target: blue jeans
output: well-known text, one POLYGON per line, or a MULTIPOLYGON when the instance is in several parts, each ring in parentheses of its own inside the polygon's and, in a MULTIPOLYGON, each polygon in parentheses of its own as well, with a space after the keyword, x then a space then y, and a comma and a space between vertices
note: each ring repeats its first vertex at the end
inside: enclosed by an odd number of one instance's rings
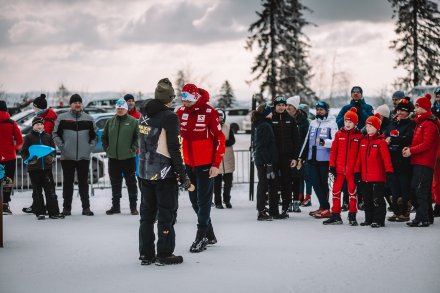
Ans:
POLYGON ((210 225, 211 221, 210 216, 212 199, 213 195, 213 178, 209 178, 209 171, 212 165, 205 165, 201 166, 193 167, 186 165, 186 171, 191 182, 195 186, 195 190, 191 192, 188 191, 190 200, 193 208, 198 218, 198 228, 202 230, 207 230, 210 225))

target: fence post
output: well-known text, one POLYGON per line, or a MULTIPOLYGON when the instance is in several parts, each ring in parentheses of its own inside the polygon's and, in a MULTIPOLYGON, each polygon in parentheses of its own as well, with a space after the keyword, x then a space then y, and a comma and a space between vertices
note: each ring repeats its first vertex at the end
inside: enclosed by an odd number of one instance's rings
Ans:
MULTIPOLYGON (((252 122, 251 125, 251 141, 249 149, 250 160, 249 158, 250 166, 250 170, 249 168, 250 174, 249 178, 250 183, 249 188, 249 200, 252 201, 254 200, 254 163, 252 154, 253 148, 252 149, 254 134, 254 127, 252 122)), ((256 108, 256 98, 254 94, 252 97, 252 110, 253 112, 256 108)))

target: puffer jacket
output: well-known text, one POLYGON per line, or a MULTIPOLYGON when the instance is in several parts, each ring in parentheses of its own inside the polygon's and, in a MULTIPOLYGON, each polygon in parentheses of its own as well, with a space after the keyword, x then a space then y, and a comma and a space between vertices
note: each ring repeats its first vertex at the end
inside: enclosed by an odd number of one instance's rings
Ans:
POLYGON ((345 113, 351 109, 351 107, 355 107, 357 108, 358 118, 358 123, 357 125, 358 129, 362 129, 365 125, 366 119, 371 116, 373 116, 373 107, 370 105, 366 103, 364 99, 359 100, 361 101, 356 101, 352 99, 349 104, 342 107, 336 119, 336 123, 337 123, 339 128, 342 128, 344 125, 344 117, 345 113))
POLYGON ((10 119, 10 114, 4 111, 0 111, 0 162, 4 162, 14 160, 16 159, 16 152, 20 149, 23 144, 23 139, 22 134, 16 122, 10 119))
POLYGON ((440 121, 430 112, 420 115, 416 116, 415 123, 416 121, 416 126, 412 142, 410 146, 411 158, 411 165, 420 165, 428 167, 434 169, 436 159, 438 150, 438 146, 440 138, 440 121))
POLYGON ((273 114, 271 123, 273 128, 277 147, 279 155, 282 157, 290 160, 298 157, 298 151, 301 143, 300 142, 298 128, 296 120, 285 111, 281 113, 274 111, 273 114))
POLYGON ((412 169, 410 161, 412 159, 403 157, 402 153, 403 147, 408 147, 411 143, 413 136, 414 132, 415 124, 410 118, 401 120, 393 119, 392 121, 384 131, 384 135, 390 138, 390 143, 388 144, 389 152, 390 150, 391 159, 395 173, 410 174, 412 169))
POLYGON ((359 151, 355 167, 355 173, 361 173, 362 181, 365 182, 386 182, 386 173, 390 173, 394 172, 387 143, 386 143, 384 134, 376 134, 373 136, 365 136, 361 139, 359 151))
POLYGON ((60 115, 57 120, 55 126, 54 131, 52 134, 55 143, 61 151, 61 160, 72 160, 76 161, 83 160, 90 160, 90 156, 95 147, 97 139, 96 125, 93 118, 85 112, 81 112, 77 113, 73 111, 69 111, 60 115))
POLYGON ((51 135, 52 135, 58 115, 56 113, 52 108, 48 108, 48 109, 41 113, 41 114, 36 115, 39 116, 44 119, 44 128, 45 132, 51 135))
POLYGON ((254 130, 253 150, 253 154, 255 165, 258 166, 269 164, 275 165, 274 164, 278 163, 278 153, 276 145, 274 133, 270 123, 267 119, 260 114, 257 114, 257 119, 253 122, 254 130))
MULTIPOLYGON (((21 150, 21 155, 24 160, 28 159, 29 155, 29 147, 33 145, 44 145, 49 146, 55 148, 55 144, 53 141, 52 136, 44 131, 41 133, 32 130, 30 133, 25 136, 23 146, 21 150)), ((48 170, 52 168, 53 161, 52 161, 56 154, 54 150, 54 152, 45 157, 39 159, 36 163, 27 165, 27 171, 40 170, 48 170), (49 160, 49 157, 52 157, 52 160, 49 160)))
POLYGON ((338 174, 354 173, 354 169, 358 155, 360 142, 362 138, 361 132, 356 128, 349 130, 344 129, 346 128, 341 128, 336 134, 330 150, 330 156, 329 167, 335 167, 338 174))
POLYGON ((106 122, 102 135, 102 145, 109 158, 120 160, 124 160, 135 157, 138 146, 138 120, 127 114, 123 116, 116 115, 106 122))
POLYGON ((225 137, 221 129, 218 117, 218 111, 206 103, 209 101, 209 95, 207 91, 199 88, 200 97, 192 107, 181 106, 177 111, 180 122, 180 126, 181 136, 183 140, 182 145, 184 160, 185 164, 192 167, 207 165, 219 168, 225 152, 225 137))
POLYGON ((233 146, 235 143, 235 139, 233 131, 230 129, 230 125, 228 123, 224 123, 222 126, 222 131, 225 136, 226 143, 225 154, 222 161, 220 165, 219 173, 221 174, 232 173, 235 171, 235 160, 233 146))
POLYGON ((307 118, 307 113, 300 109, 298 109, 294 116, 295 119, 297 123, 300 141, 300 145, 301 147, 304 143, 306 139, 307 134, 310 124, 309 120, 307 118))
POLYGON ((317 118, 311 122, 309 127, 308 136, 302 148, 304 148, 301 157, 302 159, 306 159, 313 162, 328 162, 330 158, 330 149, 337 131, 338 131, 337 125, 334 116, 328 116, 321 119, 317 118), (316 144, 316 139, 319 138, 324 141, 324 145, 316 144))
POLYGON ((160 180, 168 178, 177 178, 178 175, 185 173, 181 152, 179 138, 180 131, 179 128, 179 120, 176 114, 172 110, 156 99, 150 99, 145 102, 141 109, 141 116, 139 122, 139 137, 140 143, 139 166, 139 177, 143 179, 152 180, 160 180))

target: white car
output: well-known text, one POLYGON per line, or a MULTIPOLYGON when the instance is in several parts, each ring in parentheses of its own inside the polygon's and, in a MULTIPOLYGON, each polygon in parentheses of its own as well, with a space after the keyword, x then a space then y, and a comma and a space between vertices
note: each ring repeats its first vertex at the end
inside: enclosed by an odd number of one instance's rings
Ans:
POLYGON ((230 124, 231 129, 235 134, 239 131, 243 130, 243 122, 246 118, 246 116, 250 113, 250 109, 246 108, 235 108, 233 109, 225 109, 226 115, 226 121, 229 125, 230 124))

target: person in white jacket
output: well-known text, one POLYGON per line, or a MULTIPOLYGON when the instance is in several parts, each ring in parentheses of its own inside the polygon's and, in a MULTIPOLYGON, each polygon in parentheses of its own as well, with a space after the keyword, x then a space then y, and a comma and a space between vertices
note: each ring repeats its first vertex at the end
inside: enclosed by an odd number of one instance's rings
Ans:
POLYGON ((316 218, 328 218, 331 216, 329 200, 329 188, 328 184, 329 166, 330 151, 333 140, 338 129, 335 117, 329 115, 329 106, 326 102, 320 101, 315 104, 316 112, 316 119, 311 122, 309 128, 308 133, 300 154, 300 159, 307 160, 309 166, 309 170, 313 188, 318 198, 320 205, 318 209, 310 213, 310 215, 316 218))

